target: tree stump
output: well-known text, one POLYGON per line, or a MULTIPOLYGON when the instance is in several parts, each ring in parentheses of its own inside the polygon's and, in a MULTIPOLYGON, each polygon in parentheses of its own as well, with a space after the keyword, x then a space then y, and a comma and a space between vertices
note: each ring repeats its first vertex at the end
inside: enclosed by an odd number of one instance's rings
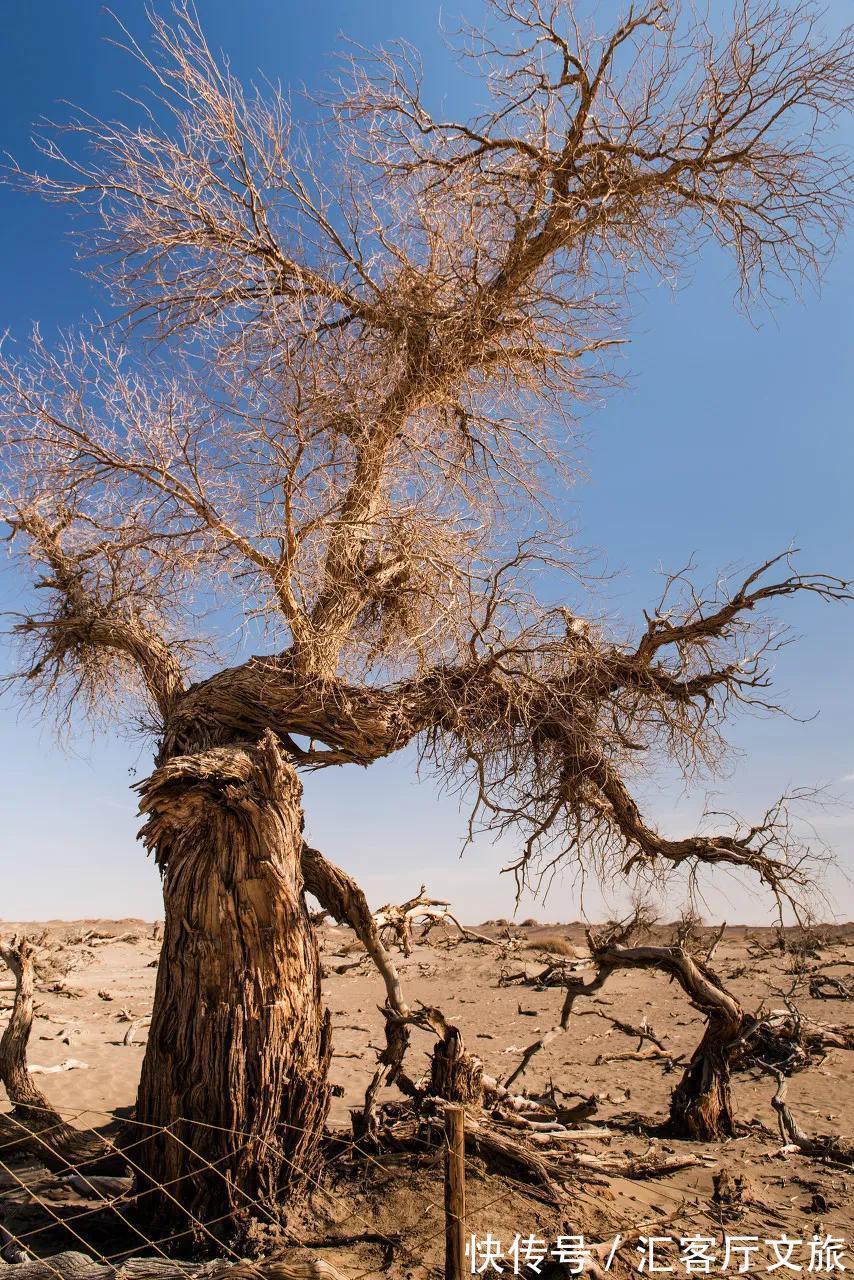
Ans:
POLYGON ((481 1060, 465 1051, 461 1034, 457 1028, 449 1027, 441 1040, 437 1041, 431 1060, 430 1090, 433 1095, 454 1103, 480 1105, 484 1096, 483 1067, 481 1060))

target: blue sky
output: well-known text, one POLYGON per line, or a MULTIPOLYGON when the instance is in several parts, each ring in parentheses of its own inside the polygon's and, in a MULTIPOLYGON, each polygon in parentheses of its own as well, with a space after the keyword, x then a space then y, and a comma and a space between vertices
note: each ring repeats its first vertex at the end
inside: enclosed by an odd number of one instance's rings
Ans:
MULTIPOLYGON (((593 606, 617 620, 634 620, 657 597, 659 569, 679 567, 693 554, 702 577, 728 566, 749 566, 792 544, 802 547, 804 567, 854 575, 852 290, 854 253, 849 240, 828 272, 822 291, 746 319, 733 306, 735 283, 728 261, 711 251, 673 288, 652 284, 637 301, 623 360, 627 385, 585 418, 584 472, 565 502, 566 517, 615 576, 603 586, 593 606)), ((159 914, 159 878, 136 841, 135 805, 128 784, 148 770, 146 747, 127 737, 80 734, 65 750, 55 744, 50 726, 18 715, 8 698, 0 701, 2 919, 159 914)), ((729 777, 716 784, 720 803, 754 814, 792 784, 826 783, 839 801, 812 819, 841 864, 827 882, 834 910, 843 919, 854 915, 854 815, 844 802, 854 800, 854 681, 852 675, 854 609, 828 608, 806 598, 781 613, 801 640, 778 657, 777 687, 800 720, 742 719, 731 736, 739 751, 729 777)), ((416 781, 412 756, 404 755, 370 769, 333 771, 306 781, 307 835, 361 880, 374 903, 407 896, 423 882, 472 920, 513 913, 512 884, 497 872, 508 849, 479 846, 458 859, 465 825, 454 798, 440 796, 429 778, 416 781)), ((249 5, 200 0, 199 9, 211 44, 227 49, 236 72, 248 80, 260 69, 287 84, 320 87, 341 31, 366 45, 402 36, 419 48, 435 96, 462 110, 474 88, 453 64, 439 29, 481 14, 481 0, 420 1, 404 5, 383 0, 328 0, 322 6, 260 0, 249 5)), ((116 32, 108 13, 95 0, 44 0, 8 8, 0 57, 0 148, 28 164, 32 124, 41 115, 61 115, 63 99, 108 116, 122 113, 120 89, 133 93, 140 81, 139 68, 105 39, 116 32)), ((96 290, 76 270, 66 211, 0 187, 0 327, 22 338, 35 320, 47 336, 98 306, 96 290)), ((662 778, 642 790, 648 812, 674 835, 689 831, 704 798, 662 778)), ((708 914, 746 922, 766 919, 769 904, 752 886, 725 879, 707 889, 708 914)), ((567 920, 581 915, 578 887, 568 878, 554 886, 546 905, 523 902, 520 914, 567 920)), ((603 894, 591 887, 583 904, 592 918, 619 902, 619 889, 603 894)), ((143 30, 143 5, 136 1, 112 6, 135 31, 143 30)), ((7 571, 0 580, 1 607, 12 608, 19 586, 7 571)), ((845 0, 832 0, 827 22, 841 24, 848 15, 845 0)))

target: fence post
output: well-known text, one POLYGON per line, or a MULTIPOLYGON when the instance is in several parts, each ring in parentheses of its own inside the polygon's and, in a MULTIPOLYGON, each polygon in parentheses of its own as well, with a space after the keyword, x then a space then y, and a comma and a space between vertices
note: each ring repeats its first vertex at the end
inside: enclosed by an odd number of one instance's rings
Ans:
POLYGON ((462 1106, 452 1105, 445 1108, 445 1130, 446 1140, 445 1163, 445 1224, 446 1246, 445 1280, 463 1280, 466 1274, 465 1251, 465 1111, 462 1106))

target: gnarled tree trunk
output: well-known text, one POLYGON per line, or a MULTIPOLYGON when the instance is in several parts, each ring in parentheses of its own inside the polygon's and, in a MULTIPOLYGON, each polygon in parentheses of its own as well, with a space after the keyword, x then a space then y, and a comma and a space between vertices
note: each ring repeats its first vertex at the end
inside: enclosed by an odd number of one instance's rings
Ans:
POLYGON ((193 1229, 195 1235, 241 1236, 248 1218, 277 1216, 282 1205, 305 1189, 318 1168, 320 1140, 328 1105, 329 1020, 321 1005, 319 956, 303 898, 300 783, 269 732, 259 743, 212 749, 167 760, 141 787, 141 809, 149 816, 141 834, 162 868, 165 905, 164 940, 148 1044, 139 1087, 136 1120, 155 1129, 133 1153, 147 1205, 161 1228, 193 1229))
MULTIPOLYGON (((707 1023, 703 1036, 672 1096, 670 1111, 670 1128, 674 1135, 700 1141, 715 1141, 734 1135, 735 1113, 731 1090, 732 1058, 745 1027, 745 1017, 741 1005, 725 987, 706 960, 692 954, 681 945, 665 947, 647 946, 628 946, 606 939, 600 943, 591 935, 591 949, 598 971, 597 980, 586 989, 591 991, 601 986, 609 972, 629 968, 658 968, 678 982, 696 1008, 706 1015, 707 1023)), ((565 1030, 574 995, 569 990, 562 1026, 565 1030)))
POLYGON ((708 1019, 703 1036, 672 1095, 670 1110, 670 1128, 675 1135, 701 1141, 718 1141, 735 1135, 735 1109, 731 1087, 732 1058, 745 1026, 744 1014, 740 1005, 706 966, 695 961, 692 966, 700 975, 700 979, 686 988, 708 1019))
MULTIPOLYGON (((527 1067, 534 1055, 567 1031, 576 998, 589 996, 601 989, 612 972, 638 968, 661 970, 679 983, 695 1007, 706 1015, 707 1023, 704 1034, 671 1098, 670 1128, 674 1135, 700 1141, 713 1141, 734 1135, 735 1111, 731 1092, 731 1074, 734 1055, 745 1031, 746 1018, 740 1005, 705 961, 690 953, 682 946, 628 946, 614 936, 614 929, 600 938, 588 933, 596 976, 586 984, 577 979, 568 984, 560 1021, 524 1051, 520 1063, 506 1080, 508 1088, 527 1067)), ((619 939, 630 937, 635 921, 625 922, 619 931, 619 939)))
POLYGON ((704 1034, 671 1098, 670 1125, 673 1134, 699 1141, 715 1141, 735 1136, 735 1111, 731 1088, 731 1059, 734 1043, 740 1033, 741 1025, 712 1013, 709 1018, 704 1034))

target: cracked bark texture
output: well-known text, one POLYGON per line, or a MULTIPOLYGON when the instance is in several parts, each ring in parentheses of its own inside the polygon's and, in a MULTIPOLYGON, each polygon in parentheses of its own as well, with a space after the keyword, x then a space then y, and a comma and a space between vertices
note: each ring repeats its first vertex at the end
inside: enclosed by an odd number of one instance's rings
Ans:
POLYGON ((321 1005, 319 952, 303 898, 300 783, 270 733, 259 742, 177 757, 162 764, 140 787, 142 811, 148 816, 141 835, 163 871, 165 926, 152 1021, 139 1089, 136 1120, 158 1130, 137 1151, 141 1187, 154 1202, 158 1229, 186 1225, 186 1213, 206 1223, 229 1215, 229 1225, 252 1216, 254 1200, 275 1214, 280 1197, 292 1199, 308 1187, 319 1165, 319 1144, 328 1107, 329 1017, 321 1005), (171 1192, 156 1189, 179 1179, 181 1206, 171 1192))
POLYGON ((675 1135, 699 1141, 717 1141, 736 1136, 735 1109, 731 1086, 733 1053, 744 1029, 745 1020, 741 1006, 721 987, 714 993, 715 1005, 700 1006, 707 1015, 707 1024, 702 1038, 672 1096, 670 1110, 670 1126, 675 1135))

